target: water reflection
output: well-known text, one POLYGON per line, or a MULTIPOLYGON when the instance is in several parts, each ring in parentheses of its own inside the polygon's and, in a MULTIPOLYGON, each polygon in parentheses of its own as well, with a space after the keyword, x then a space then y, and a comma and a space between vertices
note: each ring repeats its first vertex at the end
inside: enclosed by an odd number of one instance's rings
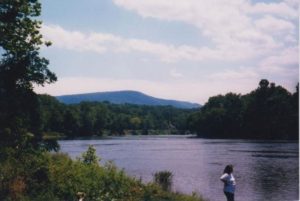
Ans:
POLYGON ((250 144, 254 149, 246 152, 252 153, 252 162, 249 170, 253 172, 252 178, 253 188, 256 195, 254 196, 256 200, 295 200, 299 198, 299 188, 297 187, 299 183, 299 176, 298 167, 299 169, 298 152, 299 154, 297 147, 292 144, 285 144, 271 143, 263 145, 263 147, 256 144, 250 144), (271 149, 266 151, 265 148, 271 149))

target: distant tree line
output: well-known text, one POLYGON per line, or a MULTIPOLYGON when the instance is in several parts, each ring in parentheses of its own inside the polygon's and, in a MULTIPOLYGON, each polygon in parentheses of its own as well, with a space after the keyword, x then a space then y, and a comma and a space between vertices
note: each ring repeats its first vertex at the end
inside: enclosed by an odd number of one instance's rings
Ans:
POLYGON ((108 102, 82 102, 78 104, 72 104, 68 105, 60 102, 54 97, 47 95, 39 95, 40 106, 39 109, 42 122, 42 126, 44 131, 49 133, 54 132, 62 133, 69 137, 80 136, 90 136, 95 135, 102 136, 103 134, 108 135, 122 135, 127 133, 134 134, 152 134, 165 132, 169 134, 184 134, 188 129, 186 120, 191 113, 197 110, 185 109, 181 109, 169 106, 153 106, 124 104, 112 104, 108 102))
POLYGON ((208 102, 201 108, 201 110, 194 113, 188 118, 189 128, 200 137, 217 138, 231 138, 254 139, 298 139, 299 131, 299 83, 296 88, 296 92, 292 94, 282 87, 263 79, 259 83, 259 87, 248 94, 244 95, 229 93, 225 95, 220 95, 209 98, 208 102))
POLYGON ((229 138, 252 139, 298 139, 299 129, 299 89, 297 85, 296 92, 292 94, 282 87, 263 79, 260 82, 258 88, 248 94, 244 95, 229 93, 225 95, 219 95, 209 98, 208 102, 200 109, 181 109, 168 106, 151 106, 127 104, 112 104, 108 102, 84 102, 69 105, 61 103, 54 97, 47 95, 39 95, 41 126, 46 133, 56 132, 62 133, 68 137, 101 135, 148 134, 174 134, 197 133, 198 137, 211 138, 229 138))

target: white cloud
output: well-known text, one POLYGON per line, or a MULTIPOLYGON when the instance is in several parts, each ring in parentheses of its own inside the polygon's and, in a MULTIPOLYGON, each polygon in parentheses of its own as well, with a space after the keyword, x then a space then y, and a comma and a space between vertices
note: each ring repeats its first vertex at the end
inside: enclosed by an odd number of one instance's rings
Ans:
POLYGON ((231 81, 236 80, 234 81, 243 80, 248 80, 259 79, 259 74, 252 68, 240 68, 237 70, 226 70, 222 72, 215 73, 209 76, 210 79, 214 80, 231 81))
POLYGON ((283 51, 276 55, 268 57, 261 61, 260 65, 262 66, 266 66, 283 65, 283 66, 292 65, 297 66, 299 62, 299 51, 298 47, 291 47, 283 50, 283 51))
MULTIPOLYGON (((140 52, 156 56, 161 60, 165 62, 176 62, 182 60, 198 61, 205 60, 217 60, 234 61, 244 59, 254 55, 255 51, 249 48, 244 44, 234 44, 234 43, 218 49, 213 49, 206 47, 196 47, 185 45, 178 46, 168 45, 161 43, 157 43, 146 40, 129 38, 125 38, 111 34, 103 33, 85 33, 77 31, 68 31, 57 25, 43 25, 42 30, 45 39, 52 41, 54 47, 75 51, 90 51, 102 54, 106 52, 123 53, 140 52), (242 48, 243 52, 237 51, 242 48), (235 47, 239 46, 239 48, 235 47)), ((245 34, 241 33, 241 38, 246 37, 245 34)))
POLYGON ((293 73, 295 72, 287 71, 287 69, 283 67, 278 65, 274 65, 270 66, 263 65, 261 66, 260 67, 260 71, 263 72, 268 73, 268 75, 276 75, 280 74, 281 75, 285 75, 289 73, 293 73))
POLYGON ((283 2, 289 6, 293 8, 295 8, 293 9, 300 11, 298 10, 299 8, 299 0, 284 0, 283 2))
POLYGON ((170 72, 170 76, 174 78, 183 78, 183 74, 177 71, 177 69, 172 69, 170 72))
POLYGON ((190 58, 215 59, 226 61, 243 61, 247 66, 247 61, 258 61, 252 66, 257 66, 254 71, 242 70, 225 71, 211 75, 211 77, 228 79, 233 78, 244 78, 248 76, 255 78, 262 72, 278 73, 286 72, 286 64, 298 65, 299 50, 294 47, 298 41, 296 31, 298 28, 299 0, 284 0, 280 2, 262 3, 254 3, 249 0, 184 0, 166 0, 162 1, 158 0, 113 0, 115 4, 121 7, 137 13, 143 17, 152 18, 168 21, 180 21, 191 25, 199 29, 214 45, 213 47, 205 48, 188 47, 189 51, 182 51, 181 58, 190 59, 190 58))
POLYGON ((298 42, 297 38, 294 37, 296 36, 289 34, 285 36, 284 37, 284 41, 287 43, 294 44, 298 44, 298 42))
POLYGON ((96 33, 92 33, 88 35, 78 31, 68 31, 59 26, 55 25, 47 26, 48 25, 43 25, 41 31, 45 39, 46 40, 48 40, 52 41, 54 46, 60 48, 77 51, 93 51, 99 53, 103 53, 107 51, 107 45, 110 44, 119 43, 121 40, 121 38, 115 36, 110 34, 96 33))
MULTIPOLYGON (((259 29, 263 31, 267 32, 271 34, 276 34, 276 35, 284 33, 285 34, 294 34, 296 28, 294 24, 288 21, 281 19, 276 18, 268 15, 268 16, 263 17, 263 18, 256 21, 255 22, 255 26, 259 29)), ((295 36, 294 37, 295 39, 295 36)))
MULTIPOLYGON (((296 2, 292 0, 288 0, 284 2, 274 3, 258 3, 249 8, 248 12, 250 13, 263 14, 272 14, 281 17, 286 18, 290 18, 294 19, 298 18, 298 9, 295 3, 296 3, 296 2)), ((299 2, 297 3, 298 5, 299 3, 299 2)))
POLYGON ((69 31, 57 26, 50 26, 44 25, 42 30, 45 36, 51 40, 59 47, 79 51, 91 51, 102 53, 109 51, 119 53, 141 52, 147 54, 153 55, 165 62, 176 62, 182 60, 197 61, 210 60, 233 61, 240 61, 254 59, 265 56, 275 55, 287 46, 297 41, 296 31, 295 16, 298 16, 298 11, 294 0, 287 0, 277 3, 259 3, 253 4, 248 0, 181 0, 166 0, 162 1, 158 0, 113 0, 114 4, 137 13, 143 17, 155 18, 160 20, 171 21, 180 21, 196 27, 212 42, 213 46, 194 46, 182 45, 178 46, 150 41, 145 39, 127 38, 111 34, 103 33, 84 33, 76 31, 69 31))
MULTIPOLYGON (((189 59, 192 57, 207 59, 207 58, 229 60, 233 61, 238 60, 253 59, 262 56, 267 56, 281 50, 285 45, 285 43, 295 42, 296 35, 294 22, 289 20, 298 18, 298 10, 295 4, 295 0, 286 0, 285 2, 273 3, 260 3, 252 4, 247 0, 184 0, 166 0, 162 1, 156 0, 114 0, 115 4, 126 9, 136 12, 143 17, 147 17, 170 21, 181 21, 196 27, 216 45, 206 49, 206 55, 203 47, 199 50, 191 49, 190 54, 184 55, 184 58, 189 59), (279 33, 286 36, 285 40, 278 36, 279 33), (262 15, 260 17, 252 15, 262 15)), ((185 50, 183 53, 187 53, 185 50)))
POLYGON ((284 50, 278 54, 273 56, 270 56, 262 60, 259 64, 259 68, 258 70, 262 72, 266 72, 273 75, 290 76, 292 77, 299 74, 299 51, 298 47, 292 47, 284 50))

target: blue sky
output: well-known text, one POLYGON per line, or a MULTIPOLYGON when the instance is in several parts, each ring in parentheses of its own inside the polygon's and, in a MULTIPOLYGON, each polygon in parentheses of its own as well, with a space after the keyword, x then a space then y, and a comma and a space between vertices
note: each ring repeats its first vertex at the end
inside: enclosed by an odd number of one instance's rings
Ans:
POLYGON ((210 96, 232 92, 245 94, 256 88, 260 79, 265 78, 292 91, 299 80, 299 62, 298 37, 299 33, 298 8, 298 0, 267 1, 233 0, 167 0, 163 1, 155 0, 88 0, 84 1, 74 0, 42 0, 42 14, 40 18, 43 22, 42 33, 45 39, 54 42, 51 47, 42 49, 42 55, 50 60, 49 68, 57 74, 59 80, 54 84, 34 88, 39 93, 45 93, 57 95, 103 91, 122 90, 137 90, 156 97, 205 103, 210 96))

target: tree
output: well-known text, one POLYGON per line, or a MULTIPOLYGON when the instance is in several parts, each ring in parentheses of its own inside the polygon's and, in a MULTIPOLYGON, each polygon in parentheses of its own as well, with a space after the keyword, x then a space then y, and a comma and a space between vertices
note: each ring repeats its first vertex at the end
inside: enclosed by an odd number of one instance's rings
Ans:
POLYGON ((82 154, 82 159, 83 163, 89 165, 93 164, 95 165, 96 163, 97 165, 100 160, 96 154, 96 149, 91 145, 89 145, 88 150, 82 154))
POLYGON ((80 103, 80 118, 82 123, 80 132, 82 136, 86 136, 93 135, 94 133, 94 126, 96 119, 96 114, 92 105, 87 102, 84 102, 80 103))
POLYGON ((197 132, 199 136, 206 137, 234 138, 241 134, 240 133, 242 122, 241 111, 242 113, 242 104, 241 97, 239 94, 229 93, 224 96, 220 95, 209 98, 208 102, 204 106, 200 111, 198 115, 194 115, 193 119, 194 123, 193 124, 197 123, 197 125, 192 126, 197 132))
POLYGON ((293 108, 292 116, 291 129, 291 133, 295 133, 294 134, 293 138, 299 140, 299 82, 296 87, 296 92, 292 95, 292 99, 291 104, 293 108))
POLYGON ((294 118, 292 114, 295 109, 291 104, 292 96, 287 90, 280 86, 275 86, 275 84, 271 84, 271 86, 268 86, 268 81, 262 80, 259 84, 260 85, 256 90, 252 91, 246 99, 247 99, 245 114, 244 113, 245 129, 250 137, 255 134, 256 138, 271 139, 290 139, 294 137, 292 137, 291 124, 294 118), (261 82, 264 82, 263 87, 261 82))
POLYGON ((80 115, 78 110, 76 109, 78 108, 74 108, 68 107, 70 108, 67 108, 64 114, 64 119, 63 126, 64 134, 65 134, 69 137, 73 137, 77 135, 79 135, 80 125, 80 115))
POLYGON ((142 120, 138 117, 134 116, 136 117, 129 118, 131 119, 129 120, 132 128, 135 129, 139 129, 142 122, 142 120))
MULTIPOLYGON (((269 81, 266 79, 262 79, 259 83, 259 87, 262 88, 267 88, 269 85, 269 81)), ((272 83, 272 85, 273 85, 273 84, 272 83)))
POLYGON ((258 87, 250 93, 243 96, 231 93, 229 93, 224 96, 220 95, 209 98, 208 102, 201 108, 199 112, 192 114, 188 119, 191 130, 196 131, 200 137, 237 138, 266 139, 298 139, 299 119, 298 111, 299 105, 298 101, 299 101, 298 89, 293 95, 281 86, 277 86, 273 83, 269 84, 268 80, 263 79, 259 83, 258 87))
POLYGON ((35 148, 41 147, 42 141, 40 123, 40 119, 38 109, 38 100, 37 96, 33 91, 33 84, 42 85, 56 81, 56 76, 47 68, 49 61, 39 55, 40 47, 44 44, 49 47, 50 42, 43 42, 41 34, 39 30, 41 27, 41 22, 33 18, 40 16, 41 10, 41 4, 36 0, 1 0, 0 3, 0 92, 0 127, 1 145, 16 147, 20 148, 22 143, 26 146, 30 144, 35 148))
MULTIPOLYGON (((19 88, 32 89, 32 84, 34 83, 42 85, 45 83, 51 83, 56 81, 56 76, 47 68, 49 61, 39 55, 40 48, 43 43, 42 36, 39 31, 42 22, 32 19, 33 18, 39 16, 41 12, 41 4, 36 0, 20 0, 16 1, 6 0, 2 0, 0 4, 0 45, 3 51, 2 55, 0 72, 1 78, 5 80, 4 86, 12 90, 19 88)), ((47 46, 51 43, 48 42, 44 42, 47 46)))

